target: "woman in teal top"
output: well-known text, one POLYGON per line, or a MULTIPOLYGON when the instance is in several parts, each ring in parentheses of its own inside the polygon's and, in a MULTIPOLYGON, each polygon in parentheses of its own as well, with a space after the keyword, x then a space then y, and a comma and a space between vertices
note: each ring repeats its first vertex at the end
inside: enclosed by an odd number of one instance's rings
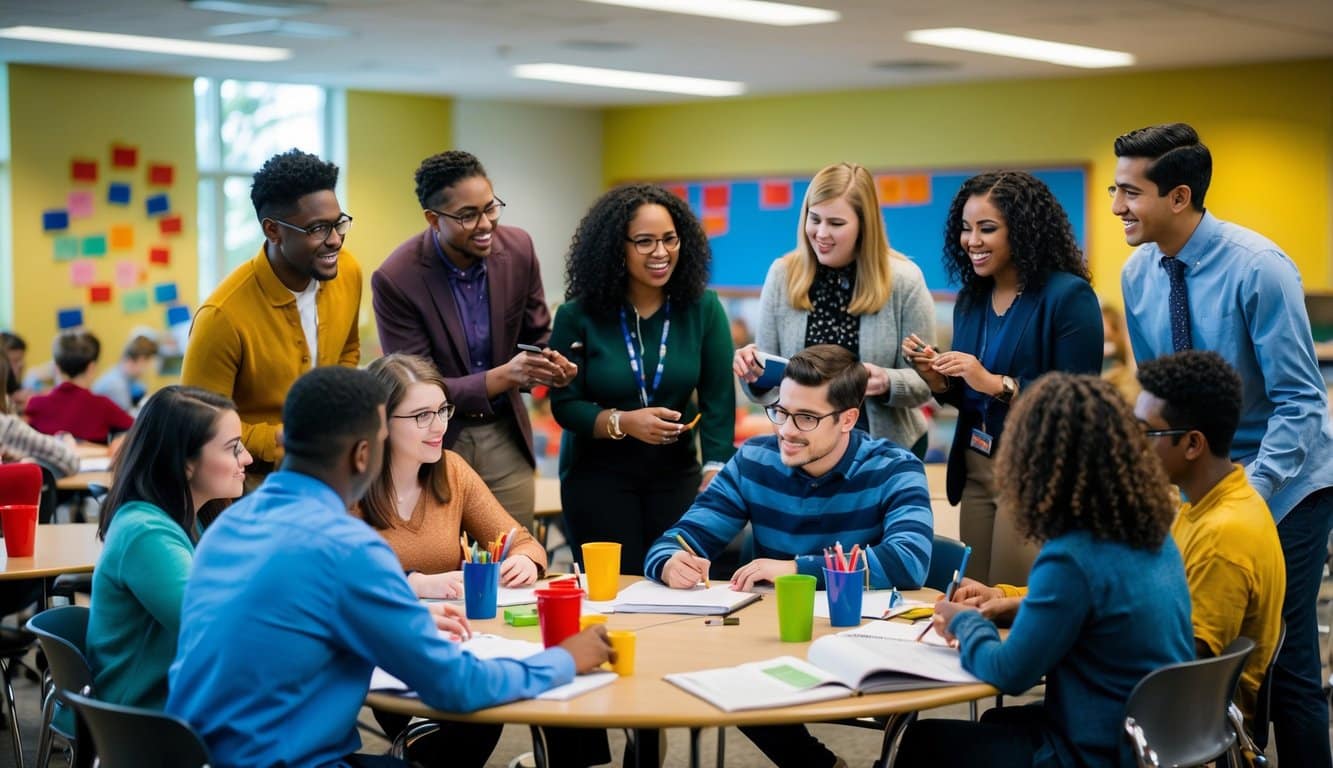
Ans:
POLYGON ((105 544, 94 574, 86 645, 97 697, 107 702, 162 710, 167 700, 167 670, 175 655, 182 600, 198 537, 200 514, 212 503, 242 496, 245 468, 252 460, 241 440, 241 423, 232 400, 194 387, 169 386, 154 394, 143 407, 112 467, 114 482, 103 505, 98 534, 105 544))
POLYGON ((640 573, 647 548, 684 513, 698 492, 734 452, 735 395, 731 378, 732 345, 727 317, 715 293, 706 289, 711 255, 706 235, 685 201, 655 185, 628 185, 611 190, 594 204, 575 232, 567 262, 567 301, 556 314, 550 345, 580 366, 576 379, 568 387, 551 390, 552 414, 564 429, 560 466, 563 511, 576 558, 580 556, 579 544, 590 541, 620 541, 622 573, 640 573))

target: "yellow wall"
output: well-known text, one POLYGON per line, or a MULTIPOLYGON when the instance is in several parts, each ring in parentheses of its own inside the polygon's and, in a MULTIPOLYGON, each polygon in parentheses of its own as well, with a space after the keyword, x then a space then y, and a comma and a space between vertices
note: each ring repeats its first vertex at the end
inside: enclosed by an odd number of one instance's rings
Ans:
MULTIPOLYGON (((1114 301, 1119 297, 1119 271, 1129 252, 1102 190, 1114 179, 1113 139, 1122 132, 1151 124, 1180 120, 1194 124, 1214 154, 1214 182, 1205 202, 1217 215, 1260 231, 1281 245, 1298 264, 1307 288, 1333 288, 1333 211, 1329 192, 1333 182, 1333 60, 1030 81, 993 82, 614 109, 606 112, 604 173, 607 181, 812 172, 833 161, 850 160, 876 168, 969 167, 1021 165, 1086 164, 1089 168, 1089 254, 1096 288, 1114 301)), ((917 258, 938 258, 938 254, 912 254, 917 258)))
POLYGON ((369 276, 397 245, 426 226, 415 193, 414 172, 426 156, 447 150, 452 146, 452 100, 443 98, 357 91, 349 91, 346 96, 347 116, 347 166, 343 171, 346 182, 346 208, 356 219, 348 244, 363 268, 365 283, 361 313, 362 361, 369 361, 380 354, 370 297, 369 276))
POLYGON ((191 79, 82 71, 10 64, 9 68, 11 124, 14 328, 28 341, 30 365, 48 360, 50 344, 56 332, 56 308, 83 306, 86 325, 103 341, 102 369, 114 363, 133 326, 165 328, 164 308, 152 300, 152 284, 175 281, 181 302, 193 308, 197 300, 197 186, 193 84, 191 79), (95 191, 94 218, 72 221, 68 234, 103 234, 112 224, 125 223, 135 226, 133 249, 111 252, 96 261, 96 279, 113 284, 111 304, 89 305, 87 289, 71 286, 69 264, 54 262, 53 236, 42 232, 41 217, 43 210, 65 207, 70 190, 88 188, 95 191), (183 216, 183 233, 163 238, 144 212, 148 162, 163 162, 175 165, 174 183, 166 190, 172 211, 183 216), (121 308, 122 289, 115 282, 115 263, 129 259, 146 266, 150 301, 149 310, 127 315, 121 308), (115 141, 138 146, 138 167, 129 171, 112 171, 109 150, 115 141), (72 184, 69 163, 78 156, 98 161, 98 178, 95 185, 72 184), (131 182, 132 199, 128 207, 109 206, 106 202, 108 180, 131 182), (149 245, 166 243, 171 249, 170 267, 147 267, 149 245))

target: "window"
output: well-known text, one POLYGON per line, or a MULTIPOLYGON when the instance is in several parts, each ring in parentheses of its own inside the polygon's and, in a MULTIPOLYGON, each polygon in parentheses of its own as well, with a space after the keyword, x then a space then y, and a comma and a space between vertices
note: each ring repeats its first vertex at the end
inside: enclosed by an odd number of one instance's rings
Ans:
MULTIPOLYGON (((195 80, 197 161, 199 170, 199 285, 201 298, 207 296, 228 273, 254 256, 264 237, 249 197, 252 176, 269 157, 295 147, 345 166, 345 103, 341 92, 315 86, 201 78, 195 80)), ((338 190, 342 198, 342 178, 338 190)))

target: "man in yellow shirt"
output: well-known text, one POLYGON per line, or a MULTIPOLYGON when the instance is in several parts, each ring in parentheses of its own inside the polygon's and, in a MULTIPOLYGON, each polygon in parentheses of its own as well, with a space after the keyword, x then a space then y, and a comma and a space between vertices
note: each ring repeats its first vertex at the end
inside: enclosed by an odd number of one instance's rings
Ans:
POLYGON ((247 488, 251 488, 281 461, 282 406, 291 384, 312 367, 331 365, 357 366, 359 359, 358 317, 362 285, 361 268, 342 245, 353 218, 342 211, 334 191, 339 168, 312 155, 293 149, 270 158, 254 176, 251 197, 266 239, 257 256, 233 271, 201 305, 194 318, 183 366, 182 381, 234 399, 242 422, 242 440, 256 462, 247 470, 247 488))
MULTIPOLYGON (((1282 621, 1281 610, 1286 587, 1285 566, 1277 529, 1266 502, 1249 483, 1242 467, 1229 461, 1229 450, 1241 413, 1242 384, 1235 370, 1214 352, 1185 351, 1144 363, 1137 373, 1142 389, 1134 410, 1146 438, 1185 499, 1171 532, 1182 555, 1192 602, 1192 623, 1198 657, 1214 656, 1240 635, 1252 639, 1257 645, 1245 663, 1236 699, 1247 719, 1253 716, 1259 688, 1275 651, 1282 621)), ((995 620, 1012 619, 1026 590, 1006 584, 990 587, 966 579, 955 593, 955 600, 979 606, 983 614, 995 620)), ((1262 748, 1267 742, 1267 733, 1255 733, 1253 738, 1262 748)))

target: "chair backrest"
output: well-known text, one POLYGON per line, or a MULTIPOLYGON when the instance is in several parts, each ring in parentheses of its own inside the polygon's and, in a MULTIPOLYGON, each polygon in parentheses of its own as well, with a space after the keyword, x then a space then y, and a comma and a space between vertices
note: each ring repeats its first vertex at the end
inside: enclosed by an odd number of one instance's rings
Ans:
POLYGON ((1255 646, 1252 640, 1240 636, 1215 657, 1169 665, 1149 673, 1139 682, 1131 693, 1126 707, 1126 721, 1140 728, 1146 745, 1154 751, 1161 766, 1192 766, 1204 764, 1224 754, 1237 738, 1227 716, 1227 709, 1233 697, 1245 659, 1255 646))
POLYGON ((930 566, 924 583, 925 587, 943 591, 947 590, 952 579, 954 572, 960 567, 966 546, 962 542, 946 537, 935 535, 933 539, 930 566))
POLYGON ((34 615, 27 623, 26 628, 36 635, 48 662, 50 672, 58 693, 81 691, 93 684, 93 675, 86 658, 86 635, 90 609, 83 606, 63 606, 42 611, 34 615))
POLYGON ((1280 628, 1278 640, 1265 671, 1265 676, 1258 692, 1255 710, 1253 714, 1252 731, 1252 738, 1260 748, 1267 747, 1269 727, 1271 718, 1272 681, 1275 663, 1285 641, 1286 631, 1285 622, 1280 622, 1280 628))
POLYGON ((71 692, 66 695, 91 737, 101 768, 207 768, 210 758, 207 748, 187 722, 162 712, 101 702, 80 694, 71 692))
POLYGON ((41 501, 42 487, 42 469, 38 464, 25 462, 0 464, 0 505, 19 504, 39 505, 41 501))

